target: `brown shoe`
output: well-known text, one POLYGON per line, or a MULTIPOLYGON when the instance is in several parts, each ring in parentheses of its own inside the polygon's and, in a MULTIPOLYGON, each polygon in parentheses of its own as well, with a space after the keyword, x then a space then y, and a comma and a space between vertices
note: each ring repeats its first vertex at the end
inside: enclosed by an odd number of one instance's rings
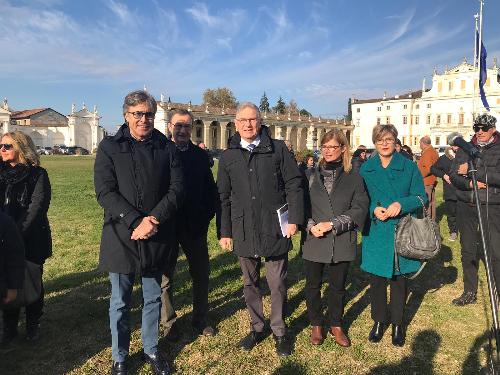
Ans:
POLYGON ((313 345, 321 345, 324 341, 323 333, 322 331, 322 327, 320 326, 312 326, 310 340, 313 345))
POLYGON ((332 336, 334 336, 336 343, 343 347, 348 347, 352 344, 351 343, 350 339, 346 336, 341 327, 338 327, 332 326, 329 331, 332 336))

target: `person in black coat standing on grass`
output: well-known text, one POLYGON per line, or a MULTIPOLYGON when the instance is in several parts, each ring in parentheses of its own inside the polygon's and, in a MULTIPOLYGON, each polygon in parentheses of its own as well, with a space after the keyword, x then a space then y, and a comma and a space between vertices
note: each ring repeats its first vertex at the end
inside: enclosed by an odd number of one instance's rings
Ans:
POLYGON ((215 329, 207 323, 209 279, 210 270, 207 237, 208 228, 211 220, 215 215, 217 205, 219 199, 217 189, 210 166, 209 155, 205 150, 191 143, 191 135, 193 120, 191 112, 184 109, 173 109, 168 114, 168 129, 177 148, 182 162, 184 173, 184 187, 186 198, 176 214, 175 224, 176 232, 175 241, 167 263, 167 269, 162 278, 162 323, 165 329, 164 335, 170 342, 179 340, 180 333, 175 323, 176 315, 173 303, 173 279, 180 245, 188 261, 190 274, 193 281, 193 307, 192 324, 197 333, 207 336, 215 336, 215 329))
POLYGON ((112 340, 112 374, 126 375, 130 338, 129 314, 133 284, 136 276, 141 278, 143 302, 141 327, 143 348, 143 359, 150 364, 155 374, 169 374, 170 369, 158 348, 158 339, 161 303, 161 277, 167 261, 173 236, 173 219, 182 199, 183 189, 183 172, 175 145, 153 126, 157 105, 156 100, 146 91, 139 90, 130 93, 124 98, 123 111, 125 123, 114 136, 107 137, 99 144, 94 167, 94 181, 97 201, 105 209, 100 252, 99 269, 110 273, 111 293, 109 314, 112 340))
POLYGON ((258 107, 249 102, 243 102, 238 107, 236 113, 236 127, 238 132, 231 138, 228 149, 223 152, 219 162, 217 183, 221 202, 221 210, 217 221, 220 246, 224 249, 233 249, 238 256, 243 275, 245 301, 251 318, 251 332, 241 340, 239 346, 245 350, 250 350, 265 337, 262 298, 259 287, 261 258, 265 258, 266 276, 271 293, 271 328, 274 335, 276 350, 279 355, 286 356, 291 354, 291 340, 287 338, 284 319, 287 296, 286 282, 288 259, 288 252, 292 247, 291 238, 297 231, 297 226, 304 222, 302 178, 292 154, 287 149, 283 141, 271 139, 267 127, 261 125, 261 117, 258 107), (278 219, 277 210, 288 203, 288 224, 282 233, 278 219))
MULTIPOLYGON (((19 131, 3 134, 0 151, 3 163, 0 167, 0 210, 9 216, 15 221, 23 239, 26 259, 40 266, 42 273, 45 260, 52 255, 52 241, 47 212, 49 208, 51 197, 51 188, 48 175, 45 169, 40 166, 40 160, 33 142, 30 137, 19 131)), ((39 329, 40 319, 43 314, 44 300, 43 282, 42 289, 39 299, 26 307, 26 340, 34 341, 39 338, 39 329)), ((3 342, 8 344, 17 334, 20 309, 10 309, 3 312, 4 327, 3 342)))
POLYGON ((14 220, 0 211, 0 307, 15 301, 17 297, 18 290, 22 288, 25 275, 25 254, 23 241, 14 220))
POLYGON ((329 332, 340 346, 347 347, 351 344, 350 339, 346 336, 341 327, 344 308, 345 285, 350 262, 356 258, 357 238, 356 228, 362 228, 367 217, 369 201, 361 176, 352 169, 348 140, 340 129, 335 129, 326 133, 321 140, 322 159, 319 166, 307 174, 308 195, 306 193, 306 213, 307 223, 302 239, 302 256, 305 262, 306 280, 305 288, 307 311, 312 328, 310 340, 313 345, 321 345, 325 338, 323 334, 321 292, 324 271, 328 274, 329 284, 328 298, 329 324, 329 332))
MULTIPOLYGON (((497 118, 486 113, 477 117, 474 122, 473 129, 475 133, 471 141, 480 151, 480 158, 476 159, 477 166, 478 193, 486 231, 489 235, 488 241, 490 245, 491 259, 497 292, 500 290, 500 238, 500 134, 496 129, 497 118)), ((450 179, 456 188, 457 202, 457 224, 460 236, 464 291, 460 296, 452 300, 452 304, 462 306, 477 302, 477 296, 479 259, 483 256, 478 226, 478 217, 473 194, 472 181, 468 173, 468 166, 469 156, 460 148, 453 162, 450 174, 450 179)))
POLYGON ((445 207, 447 215, 447 219, 450 235, 449 240, 454 242, 457 238, 456 211, 457 203, 456 188, 452 183, 449 175, 452 167, 452 163, 458 148, 457 146, 453 146, 446 148, 444 155, 440 156, 436 163, 432 165, 430 171, 434 175, 443 179, 443 198, 445 202, 445 207))

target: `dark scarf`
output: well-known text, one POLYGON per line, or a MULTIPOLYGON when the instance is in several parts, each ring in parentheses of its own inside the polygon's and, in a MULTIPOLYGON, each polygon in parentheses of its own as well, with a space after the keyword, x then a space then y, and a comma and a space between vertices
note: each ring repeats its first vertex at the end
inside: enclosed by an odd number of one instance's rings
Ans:
POLYGON ((325 188, 330 195, 333 188, 343 165, 342 161, 334 161, 332 162, 328 162, 323 164, 320 168, 320 174, 322 177, 325 188))
POLYGON ((28 178, 32 169, 30 165, 18 164, 13 167, 7 164, 0 167, 0 186, 4 187, 4 193, 2 205, 4 212, 8 213, 9 209, 12 204, 14 198, 24 209, 28 204, 28 178), (23 184, 22 193, 16 197, 13 197, 13 187, 20 184, 23 184))

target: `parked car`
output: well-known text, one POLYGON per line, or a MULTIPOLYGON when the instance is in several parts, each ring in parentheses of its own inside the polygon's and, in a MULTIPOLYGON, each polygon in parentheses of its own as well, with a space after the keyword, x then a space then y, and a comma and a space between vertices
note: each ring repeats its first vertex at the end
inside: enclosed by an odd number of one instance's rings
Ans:
POLYGON ((53 154, 53 150, 52 147, 47 147, 49 146, 43 148, 43 150, 45 155, 51 155, 53 154))
POLYGON ((64 145, 60 144, 62 145, 54 145, 53 148, 53 153, 56 154, 68 154, 68 147, 64 145))

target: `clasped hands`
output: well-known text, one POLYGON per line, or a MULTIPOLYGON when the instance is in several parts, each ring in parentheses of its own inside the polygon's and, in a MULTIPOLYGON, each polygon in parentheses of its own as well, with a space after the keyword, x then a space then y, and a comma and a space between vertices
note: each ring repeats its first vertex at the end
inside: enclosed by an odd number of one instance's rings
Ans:
POLYGON ((313 236, 317 238, 321 237, 326 233, 332 230, 333 228, 331 222, 321 222, 316 224, 310 228, 310 231, 313 236))
POLYGON ((389 218, 395 217, 399 215, 401 211, 401 204, 398 202, 394 202, 391 204, 386 208, 379 206, 375 208, 373 212, 376 218, 382 221, 384 221, 388 219, 389 218))
POLYGON ((156 234, 158 230, 159 221, 153 216, 145 216, 142 220, 138 226, 133 231, 131 236, 131 240, 143 240, 148 239, 156 234))

